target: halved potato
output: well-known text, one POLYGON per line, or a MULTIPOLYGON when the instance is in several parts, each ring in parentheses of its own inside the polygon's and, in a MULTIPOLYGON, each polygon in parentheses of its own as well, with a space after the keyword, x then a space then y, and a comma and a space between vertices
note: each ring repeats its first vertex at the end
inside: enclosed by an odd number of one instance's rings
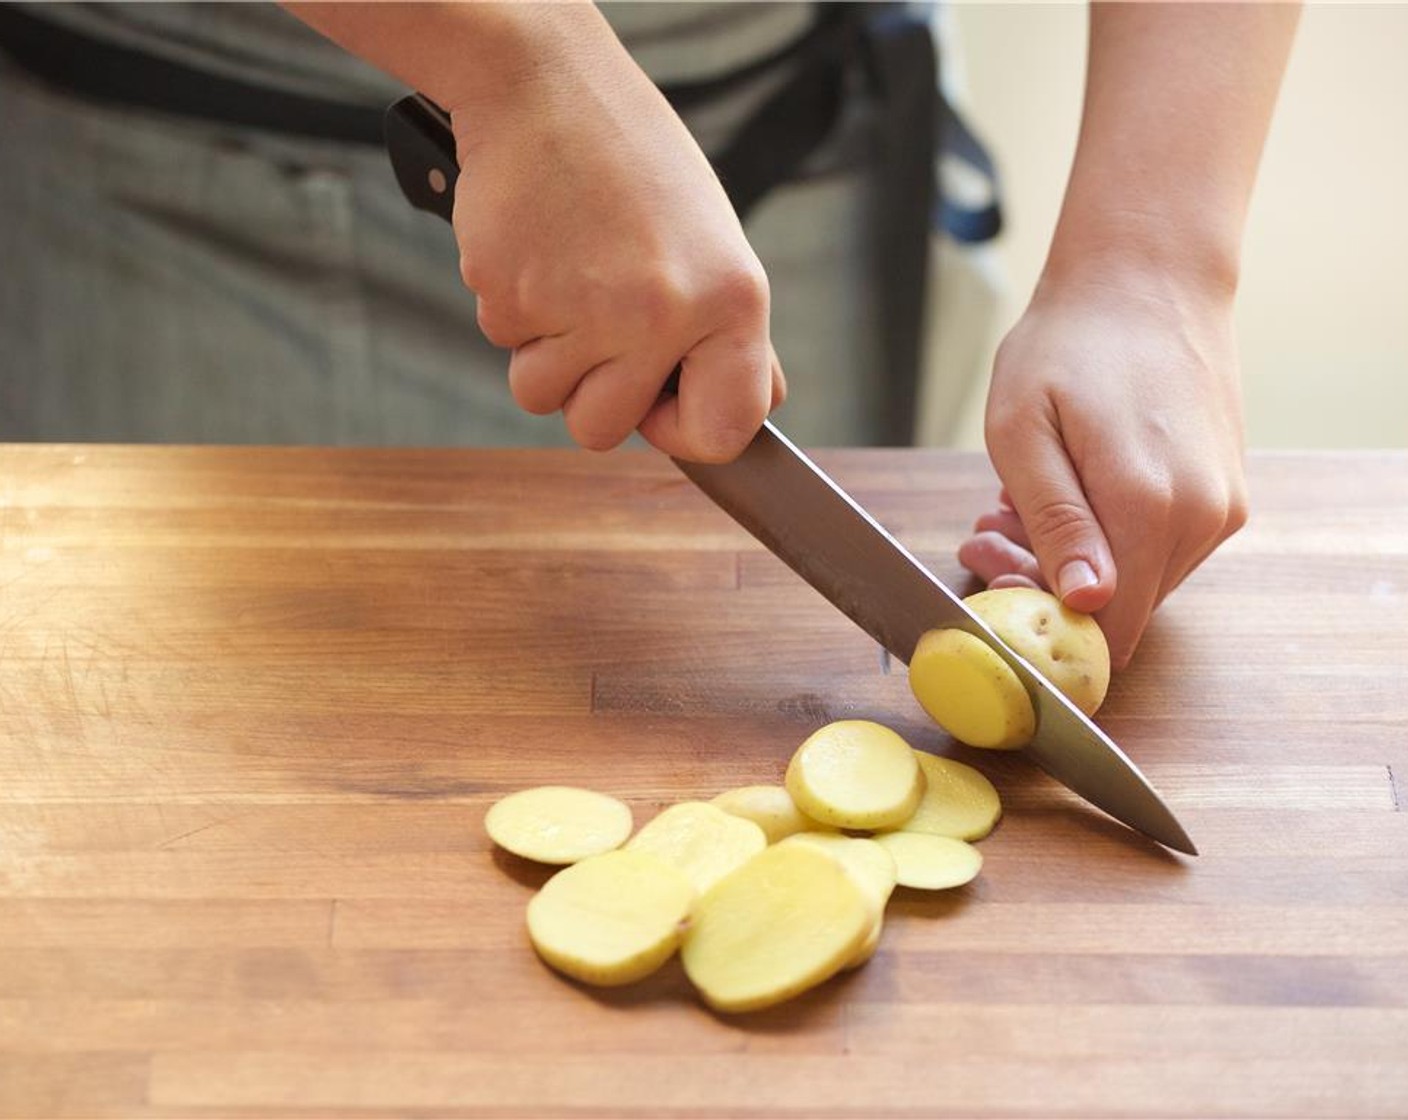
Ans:
POLYGON ((496 844, 522 857, 542 863, 564 865, 615 849, 625 842, 633 826, 631 811, 627 805, 613 797, 582 788, 559 786, 542 786, 515 792, 498 801, 489 809, 484 822, 487 833, 496 844))
POLYGON ((967 632, 955 629, 928 630, 921 638, 909 663, 909 682, 916 699, 935 722, 956 739, 971 746, 995 749, 1017 749, 1029 742, 1036 729, 1035 713, 1028 691, 1005 660, 983 640, 967 632))
POLYGON ((977 876, 984 860, 978 849, 961 840, 919 832, 891 832, 875 836, 874 841, 889 851, 896 863, 898 884, 910 888, 934 890, 946 889, 964 885, 977 876))
POLYGON ((793 834, 815 830, 822 826, 802 813, 784 787, 777 785, 752 785, 729 790, 712 799, 712 804, 733 815, 752 821, 762 829, 769 844, 777 842, 793 834))
POLYGON ((740 1012, 761 1009, 785 1001, 828 979, 853 959, 873 926, 871 907, 854 878, 835 857, 809 844, 783 843, 766 849, 717 883, 696 903, 680 952, 685 971, 708 1004, 719 1011, 740 1012))
POLYGON ((644 826, 627 844, 626 850, 647 852, 679 868, 701 895, 723 877, 768 846, 766 837, 759 825, 704 802, 682 802, 668 808, 644 826))
POLYGON ((929 833, 969 841, 981 839, 991 831, 1001 814, 1001 804, 996 790, 986 776, 972 767, 955 760, 922 752, 915 753, 926 778, 926 791, 916 811, 901 827, 901 831, 929 833))
POLYGON ((798 808, 807 816, 828 826, 863 830, 898 827, 913 814, 923 793, 923 774, 909 745, 893 730, 868 720, 852 720, 829 723, 812 734, 795 753, 786 771, 785 786, 798 808))
POLYGON ((687 877, 678 869, 650 854, 621 850, 587 858, 556 873, 530 901, 526 912, 530 939, 537 952, 553 968, 580 981, 597 986, 618 986, 638 980, 657 970, 675 952, 696 895, 687 877))

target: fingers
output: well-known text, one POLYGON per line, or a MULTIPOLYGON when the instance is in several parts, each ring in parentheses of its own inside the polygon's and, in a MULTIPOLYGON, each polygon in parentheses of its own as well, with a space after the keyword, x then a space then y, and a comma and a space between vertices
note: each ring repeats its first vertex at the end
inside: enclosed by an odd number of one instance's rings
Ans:
POLYGON ((749 372, 745 360, 719 366, 728 349, 700 347, 682 364, 670 359, 664 351, 634 364, 621 357, 598 360, 599 348, 574 335, 535 338, 516 348, 509 362, 509 388, 518 405, 537 416, 562 411, 570 435, 583 447, 603 451, 619 445, 637 428, 661 449, 684 458, 721 461, 736 456, 751 439, 766 416, 786 399, 786 378, 770 345, 766 369, 749 372), (661 388, 676 364, 689 365, 692 375, 687 382, 682 368, 680 394, 697 397, 701 390, 720 398, 725 406, 741 405, 732 421, 698 423, 694 431, 688 429, 691 416, 708 415, 707 407, 683 414, 673 398, 660 399, 661 388))
POLYGON ((1014 432, 990 425, 988 440, 993 459, 1048 586, 1072 609, 1093 613, 1108 604, 1116 591, 1116 571, 1110 547, 1056 429, 1054 417, 1033 425, 1025 414, 1023 426, 1014 432))
POLYGON ((508 380, 510 391, 516 403, 527 412, 537 415, 547 415, 561 410, 586 372, 601 363, 605 356, 578 335, 560 335, 535 338, 515 348, 509 361, 508 380))
POLYGON ((961 564, 990 587, 999 586, 999 582, 1014 579, 1020 582, 1000 584, 1008 586, 1045 586, 1036 558, 1027 548, 1000 532, 986 530, 978 532, 959 547, 958 559, 961 564))
POLYGON ((634 362, 624 358, 613 359, 590 370, 583 376, 562 406, 565 424, 575 442, 590 450, 609 450, 619 445, 635 431, 659 400, 662 387, 676 364, 675 358, 658 356, 634 362))
POLYGON ((1106 637, 1113 669, 1119 671, 1127 666, 1161 597, 1164 569, 1161 544, 1147 542, 1141 547, 1120 549, 1120 575, 1118 592, 1104 608, 1093 612, 1106 637))
POLYGON ((700 343, 682 360, 679 395, 659 401, 640 425, 641 434, 654 446, 678 458, 703 462, 727 462, 738 456, 757 433, 780 394, 785 397, 785 379, 769 347, 752 339, 717 335, 700 343))
POLYGON ((771 395, 769 413, 775 410, 785 402, 787 395, 787 384, 784 372, 775 351, 769 344, 771 375, 771 395))
POLYGON ((1135 502, 1142 516, 1127 529, 1121 529, 1109 518, 1111 543, 1120 562, 1120 592, 1105 610, 1096 615, 1106 633, 1114 669, 1126 667, 1156 608, 1226 540, 1246 523, 1248 507, 1245 486, 1238 473, 1230 478, 1213 474, 1198 475, 1190 472, 1175 485, 1155 485, 1146 480, 1135 502))
POLYGON ((1014 509, 1008 506, 981 515, 974 524, 974 533, 990 531, 999 533, 1029 552, 1032 546, 1026 531, 1014 509))

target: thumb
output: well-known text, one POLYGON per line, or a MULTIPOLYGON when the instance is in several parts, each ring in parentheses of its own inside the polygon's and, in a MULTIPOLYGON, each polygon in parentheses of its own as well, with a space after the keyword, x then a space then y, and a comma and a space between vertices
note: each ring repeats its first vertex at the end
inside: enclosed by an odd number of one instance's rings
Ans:
POLYGON ((1017 440, 1014 446, 991 449, 995 466, 1028 537, 1045 581, 1067 607, 1090 614, 1105 606, 1115 594, 1116 570, 1109 544, 1084 491, 1077 472, 1056 432, 1046 429, 1017 440))

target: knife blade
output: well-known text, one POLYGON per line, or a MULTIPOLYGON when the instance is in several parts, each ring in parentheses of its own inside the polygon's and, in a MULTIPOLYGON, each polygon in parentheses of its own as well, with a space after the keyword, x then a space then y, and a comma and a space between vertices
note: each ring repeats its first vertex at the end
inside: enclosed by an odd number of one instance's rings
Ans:
MULTIPOLYGON (((743 453, 729 464, 705 464, 674 460, 684 475, 803 579, 899 660, 907 664, 922 634, 934 628, 959 627, 989 644, 1013 669, 1030 694, 1038 717, 1035 737, 1022 752, 1063 785, 1119 821, 1174 850, 1196 856, 1194 843, 1139 769, 1111 739, 991 629, 770 421, 766 422, 743 453)), ((392 105, 386 117, 386 142, 398 182, 411 205, 452 221, 454 188, 459 172, 448 114, 423 95, 413 94, 392 105)))

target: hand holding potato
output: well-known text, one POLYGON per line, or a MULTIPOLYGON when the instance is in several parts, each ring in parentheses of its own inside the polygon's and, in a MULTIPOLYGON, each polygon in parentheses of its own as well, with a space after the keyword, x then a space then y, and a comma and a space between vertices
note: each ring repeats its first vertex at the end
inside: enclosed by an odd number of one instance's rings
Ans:
POLYGON ((987 416, 988 448, 1006 490, 998 509, 977 520, 975 534, 958 552, 961 562, 992 587, 1020 585, 1052 589, 1068 607, 1095 615, 1107 635, 1115 668, 1127 665, 1155 607, 1246 519, 1240 404, 1229 299, 1156 278, 1122 283, 1090 277, 1043 285, 1030 309, 1004 342, 997 359, 987 416))

